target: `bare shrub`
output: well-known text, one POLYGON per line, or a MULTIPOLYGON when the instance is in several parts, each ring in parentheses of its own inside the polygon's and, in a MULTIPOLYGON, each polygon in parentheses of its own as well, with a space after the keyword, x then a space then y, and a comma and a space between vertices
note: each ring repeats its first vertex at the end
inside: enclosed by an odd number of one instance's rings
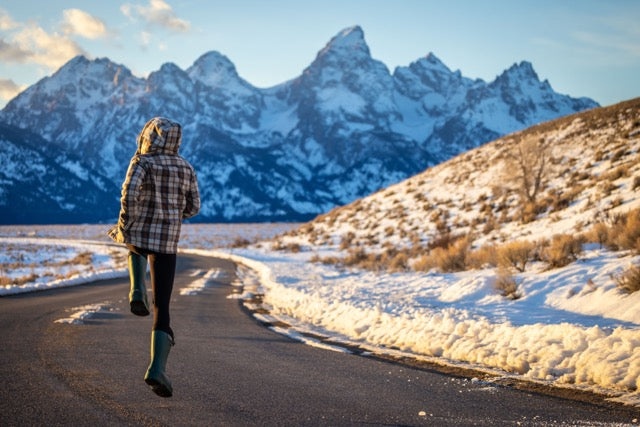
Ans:
POLYGON ((30 275, 20 277, 12 278, 4 276, 0 276, 0 285, 16 285, 20 286, 29 283, 33 282, 41 276, 34 273, 28 274, 30 275))
POLYGON ((296 243, 291 243, 286 246, 286 250, 287 250, 290 252, 297 253, 301 251, 301 247, 300 244, 296 243))
POLYGON ((493 206, 491 203, 485 202, 481 205, 481 206, 479 210, 480 213, 487 215, 491 215, 493 212, 493 206))
POLYGON ((617 249, 632 250, 640 253, 640 209, 635 209, 625 214, 613 219, 613 223, 609 231, 608 240, 608 246, 612 249, 617 249))
POLYGON ((582 181, 591 178, 591 174, 585 171, 574 171, 571 176, 572 180, 577 181, 582 181))
POLYGON ((603 183, 599 186, 602 196, 603 197, 607 197, 612 194, 612 192, 616 190, 618 187, 617 185, 609 181, 603 183))
POLYGON ((543 260, 547 263, 550 268, 558 268, 569 264, 577 260, 582 250, 583 239, 582 236, 575 236, 567 234, 553 235, 553 237, 549 246, 544 249, 541 255, 543 260))
POLYGON ((428 249, 434 249, 439 247, 445 249, 456 242, 458 240, 462 238, 462 236, 451 233, 449 231, 437 234, 428 244, 428 249))
POLYGON ((590 230, 586 234, 585 236, 588 242, 598 243, 601 249, 607 243, 609 234, 609 227, 604 223, 600 222, 593 225, 590 230))
POLYGON ((466 268, 466 260, 470 245, 470 238, 463 238, 450 245, 445 249, 440 247, 434 249, 431 253, 432 258, 439 269, 443 272, 447 272, 464 271, 466 268))
POLYGON ((533 259, 536 247, 534 243, 527 241, 518 241, 505 244, 498 249, 498 260, 501 265, 510 266, 521 272, 524 272, 527 264, 533 259))
POLYGON ((618 275, 612 276, 613 280, 615 281, 619 289, 626 293, 633 293, 640 290, 640 268, 635 265, 631 265, 628 269, 618 275))
POLYGON ((272 250, 281 251, 286 251, 294 253, 297 253, 301 251, 301 247, 300 244, 292 242, 293 243, 284 244, 281 240, 277 240, 275 241, 274 241, 271 248, 272 250))
POLYGON ((628 163, 627 165, 623 165, 616 168, 607 173, 600 178, 603 180, 608 180, 613 182, 621 178, 630 176, 630 166, 628 163))
POLYGON ((340 264, 341 260, 339 258, 332 256, 325 257, 321 257, 317 254, 315 254, 311 257, 310 262, 317 263, 321 263, 327 265, 333 265, 340 264))
POLYGON ((520 211, 520 219, 523 224, 529 223, 535 220, 539 214, 546 212, 547 206, 543 203, 528 202, 523 205, 520 211))
POLYGON ((496 221, 495 216, 491 213, 487 218, 484 226, 482 230, 483 234, 488 234, 495 229, 497 224, 496 221))
POLYGON ((234 248, 239 248, 246 247, 252 243, 247 239, 242 237, 238 237, 231 243, 231 247, 234 248))
POLYGON ((327 257, 324 257, 321 261, 323 264, 328 265, 334 265, 341 264, 341 260, 339 258, 331 256, 327 257))
POLYGON ((411 263, 411 267, 414 271, 421 272, 425 272, 430 270, 435 267, 434 262, 428 254, 424 254, 419 257, 411 263))
POLYGON ((387 266, 387 270, 391 272, 405 271, 409 269, 409 258, 406 252, 398 252, 394 257, 390 259, 387 266))
POLYGON ((93 254, 90 252, 86 251, 80 253, 75 257, 68 262, 71 264, 78 265, 92 265, 93 254))
POLYGON ((609 209, 612 209, 622 205, 624 201, 623 201, 622 197, 617 197, 610 201, 609 209))
POLYGON ((582 193, 585 188, 581 185, 576 185, 571 188, 567 191, 555 191, 550 194, 551 201, 550 202, 551 208, 550 212, 554 212, 568 208, 578 195, 582 193))
POLYGON ((498 220, 500 224, 501 223, 507 223, 512 221, 512 217, 509 214, 509 213, 508 209, 503 209, 505 210, 502 210, 501 214, 498 220))
POLYGON ((470 251, 467 256, 466 263, 469 268, 477 269, 481 269, 491 267, 496 267, 498 264, 498 248, 494 245, 485 245, 477 249, 470 251))
POLYGON ((622 148, 617 151, 611 156, 610 160, 612 163, 615 162, 623 157, 628 154, 628 153, 625 148, 622 148))
POLYGON ((356 237, 354 232, 351 231, 344 235, 343 236, 339 247, 340 249, 341 250, 345 250, 351 247, 354 239, 356 237))
POLYGON ((355 267, 376 271, 380 269, 380 266, 378 262, 378 259, 375 254, 368 253, 362 248, 349 249, 349 251, 347 256, 342 260, 342 264, 346 266, 355 267))
POLYGON ((500 267, 497 271, 496 275, 496 279, 494 283, 494 287, 500 294, 502 296, 512 300, 516 300, 522 297, 521 296, 518 290, 519 283, 508 268, 500 267))
POLYGON ((58 262, 45 262, 44 265, 51 266, 57 266, 80 265, 91 265, 93 256, 91 252, 85 251, 78 254, 73 258, 58 262))

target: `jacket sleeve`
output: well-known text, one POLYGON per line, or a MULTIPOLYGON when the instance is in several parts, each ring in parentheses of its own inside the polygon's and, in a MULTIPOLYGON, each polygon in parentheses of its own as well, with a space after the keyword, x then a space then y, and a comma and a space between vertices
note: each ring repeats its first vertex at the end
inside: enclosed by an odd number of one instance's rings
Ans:
POLYGON ((185 209, 182 216, 183 219, 187 219, 192 217, 196 215, 200 210, 200 199, 198 186, 196 177, 195 172, 191 168, 190 181, 190 187, 188 192, 186 195, 186 204, 185 209))
POLYGON ((122 186, 121 203, 121 207, 118 225, 120 229, 124 231, 128 230, 133 222, 141 215, 139 201, 142 185, 146 174, 145 170, 140 163, 140 158, 136 156, 131 161, 126 176, 125 180, 122 186))

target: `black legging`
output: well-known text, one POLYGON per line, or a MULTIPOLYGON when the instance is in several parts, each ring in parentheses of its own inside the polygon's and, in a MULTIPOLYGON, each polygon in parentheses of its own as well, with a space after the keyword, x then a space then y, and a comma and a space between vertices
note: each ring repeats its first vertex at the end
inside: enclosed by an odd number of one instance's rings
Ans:
POLYGON ((126 245, 130 251, 142 256, 146 257, 150 268, 151 283, 153 292, 154 316, 153 330, 160 330, 165 332, 174 337, 173 332, 170 326, 170 315, 169 308, 175 273, 176 261, 176 254, 169 254, 154 252, 141 248, 130 245, 126 245))

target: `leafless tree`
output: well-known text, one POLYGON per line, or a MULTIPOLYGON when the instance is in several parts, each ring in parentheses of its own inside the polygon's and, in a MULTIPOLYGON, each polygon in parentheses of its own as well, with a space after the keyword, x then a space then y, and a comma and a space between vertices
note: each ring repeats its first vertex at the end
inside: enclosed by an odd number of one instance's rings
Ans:
POLYGON ((543 189, 545 177, 548 169, 551 152, 549 144, 541 138, 530 137, 525 139, 520 140, 507 151, 507 157, 506 170, 508 175, 515 178, 518 182, 519 189, 527 202, 534 203, 539 192, 543 189))

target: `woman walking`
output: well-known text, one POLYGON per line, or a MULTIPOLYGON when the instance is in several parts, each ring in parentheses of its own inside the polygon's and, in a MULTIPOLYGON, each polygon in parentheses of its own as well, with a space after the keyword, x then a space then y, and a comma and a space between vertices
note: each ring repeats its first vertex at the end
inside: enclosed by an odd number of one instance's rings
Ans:
POLYGON ((155 117, 146 123, 137 139, 137 152, 131 160, 122 188, 121 205, 118 224, 108 232, 110 237, 117 242, 125 244, 129 250, 128 261, 131 285, 129 296, 131 313, 144 317, 150 314, 144 280, 148 262, 149 266, 153 298, 154 321, 151 338, 151 361, 144 378, 155 393, 163 397, 172 397, 172 386, 165 372, 170 347, 175 343, 173 331, 170 326, 169 304, 172 291, 176 264, 176 255, 182 220, 192 217, 199 212, 200 202, 196 176, 193 167, 177 153, 181 143, 182 133, 181 125, 167 118, 155 117))

